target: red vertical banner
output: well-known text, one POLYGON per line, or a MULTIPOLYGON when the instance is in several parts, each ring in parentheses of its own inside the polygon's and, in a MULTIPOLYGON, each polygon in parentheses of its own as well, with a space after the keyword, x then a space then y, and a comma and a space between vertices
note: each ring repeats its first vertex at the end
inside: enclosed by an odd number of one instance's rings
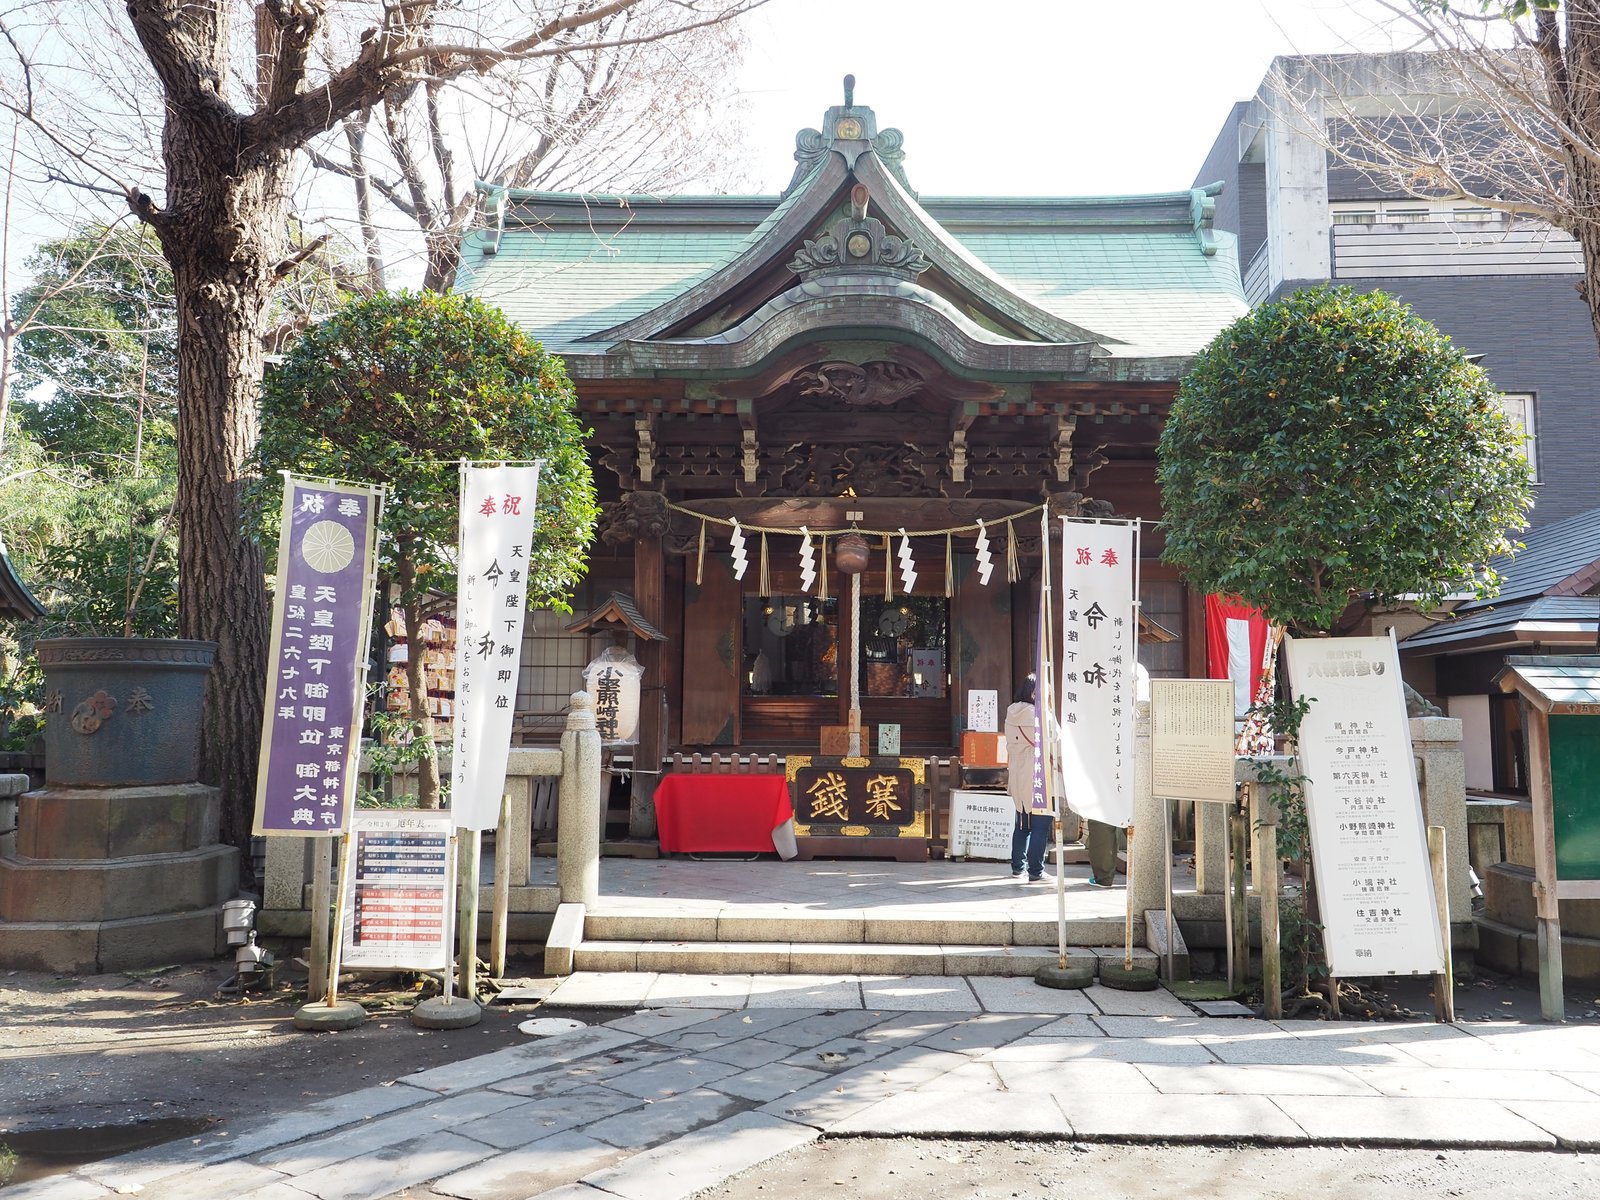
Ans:
POLYGON ((1208 595, 1206 600, 1207 673, 1209 678, 1232 680, 1234 687, 1234 712, 1236 721, 1242 721, 1259 691, 1269 631, 1268 622, 1259 609, 1235 597, 1208 595))

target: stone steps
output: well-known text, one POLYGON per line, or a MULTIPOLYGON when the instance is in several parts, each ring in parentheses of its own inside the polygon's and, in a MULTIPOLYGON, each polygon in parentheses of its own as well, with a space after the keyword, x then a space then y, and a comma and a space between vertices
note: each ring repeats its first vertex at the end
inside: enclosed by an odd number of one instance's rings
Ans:
MULTIPOLYGON (((581 940, 572 946, 572 969, 583 971, 648 971, 696 974, 1030 975, 1040 966, 1057 960, 1058 928, 1056 919, 1001 913, 883 909, 818 911, 788 906, 730 905, 698 911, 666 911, 657 906, 631 906, 608 901, 604 909, 584 914, 581 940)), ((1067 920, 1068 954, 1122 958, 1124 921, 1103 916, 1067 920)), ((1150 966, 1155 958, 1144 947, 1144 922, 1138 919, 1134 928, 1135 959, 1150 966)))
MULTIPOLYGON (((700 942, 869 943, 891 945, 1006 945, 1055 947, 1058 943, 1058 923, 1054 916, 931 910, 926 908, 835 910, 827 912, 783 906, 729 905, 716 909, 666 911, 657 906, 630 906, 608 901, 603 908, 587 912, 584 927, 585 941, 700 942)), ((1125 936, 1122 917, 1070 917, 1066 922, 1067 945, 1120 946, 1125 936)), ((1134 944, 1144 944, 1144 921, 1134 919, 1134 944)))
MULTIPOLYGON (((891 944, 856 942, 684 942, 584 940, 574 951, 573 966, 576 971, 699 974, 1031 976, 1039 967, 1058 962, 1055 947, 954 944, 891 944)), ((1110 947, 1070 947, 1069 960, 1122 959, 1122 949, 1110 947)), ((1155 955, 1140 947, 1133 952, 1137 965, 1155 967, 1155 955)))

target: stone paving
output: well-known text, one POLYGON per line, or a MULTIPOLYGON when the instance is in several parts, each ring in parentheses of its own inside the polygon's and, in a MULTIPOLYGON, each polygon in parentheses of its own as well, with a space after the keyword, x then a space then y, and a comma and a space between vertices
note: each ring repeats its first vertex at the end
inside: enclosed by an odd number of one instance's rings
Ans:
POLYGON ((1008 977, 573 976, 554 989, 549 1006, 615 1006, 617 1016, 575 1031, 408 1075, 248 1127, 224 1129, 81 1167, 70 1175, 7 1189, 6 1200, 79 1200, 123 1194, 190 1200, 677 1200, 820 1137, 901 1135, 1543 1149, 1600 1149, 1600 1025, 1546 1026, 1507 1022, 1334 1024, 1204 1016, 1166 992, 1051 991, 1008 977))
MULTIPOLYGON (((800 910, 815 916, 912 911, 923 918, 961 916, 1000 918, 1032 917, 1054 920, 1058 909, 1054 881, 1031 885, 1011 878, 1006 862, 940 860, 920 863, 861 861, 703 861, 676 857, 664 859, 602 858, 601 863, 601 899, 594 913, 662 909, 679 915, 793 913, 800 910)), ((1069 894, 1070 916, 1080 918, 1122 918, 1126 902, 1125 890, 1092 887, 1087 866, 1069 864, 1063 872, 1069 894)), ((555 883, 555 859, 539 858, 533 862, 532 883, 555 883)), ((1176 864, 1175 889, 1182 891, 1194 889, 1187 861, 1176 864)))

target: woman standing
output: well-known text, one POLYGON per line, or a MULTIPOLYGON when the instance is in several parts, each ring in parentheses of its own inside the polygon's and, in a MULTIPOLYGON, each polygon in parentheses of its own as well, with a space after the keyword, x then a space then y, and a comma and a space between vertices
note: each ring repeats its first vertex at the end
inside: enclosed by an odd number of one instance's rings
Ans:
POLYGON ((1037 735, 1037 712, 1035 706, 1035 676, 1029 675, 1016 690, 1014 702, 1007 708, 1004 727, 1007 740, 1008 790, 1016 811, 1011 850, 1011 873, 1014 878, 1021 876, 1026 865, 1028 882, 1039 882, 1045 878, 1043 862, 1052 829, 1052 815, 1048 812, 1038 813, 1032 812, 1032 805, 1037 735))

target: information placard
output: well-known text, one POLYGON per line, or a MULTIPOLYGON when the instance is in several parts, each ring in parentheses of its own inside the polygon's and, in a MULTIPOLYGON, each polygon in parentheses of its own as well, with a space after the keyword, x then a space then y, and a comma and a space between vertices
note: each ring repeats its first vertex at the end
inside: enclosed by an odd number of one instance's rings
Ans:
POLYGON ((968 693, 967 716, 966 730, 982 732, 999 732, 999 691, 986 689, 971 689, 968 693))
POLYGON ((1012 831, 1016 823, 1017 811, 1008 793, 953 789, 950 793, 948 851, 951 856, 982 860, 1010 861, 1012 831))
POLYGON ((1317 889, 1330 971, 1335 976, 1441 973, 1444 957, 1397 654, 1393 640, 1381 638, 1284 639, 1289 680, 1294 697, 1312 699, 1298 738, 1299 766, 1303 775, 1317 889))
POLYGON ((1234 798, 1234 689, 1230 680, 1187 680, 1151 679, 1150 714, 1153 794, 1160 798, 1228 802, 1234 798))
POLYGON ((387 810, 356 810, 352 815, 350 851, 353 856, 343 911, 341 966, 354 969, 433 970, 449 968, 452 948, 450 890, 453 878, 450 862, 452 819, 449 813, 387 810))

